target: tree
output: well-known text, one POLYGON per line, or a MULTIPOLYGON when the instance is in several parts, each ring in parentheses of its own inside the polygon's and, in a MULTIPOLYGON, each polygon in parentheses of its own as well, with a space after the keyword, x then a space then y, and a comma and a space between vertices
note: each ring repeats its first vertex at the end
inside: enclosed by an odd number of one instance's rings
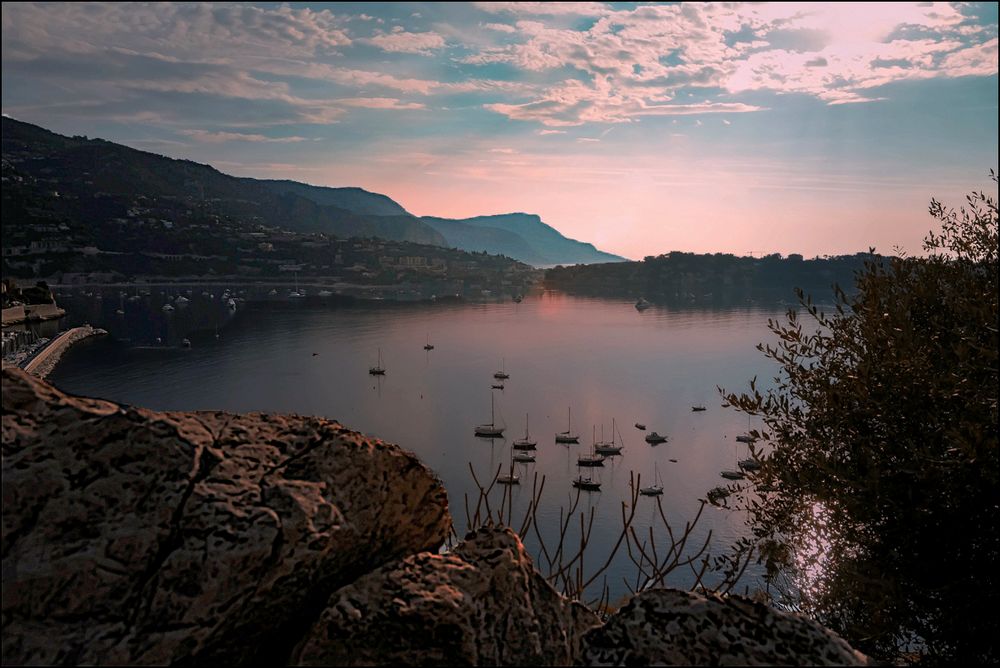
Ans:
POLYGON ((933 199, 928 210, 942 227, 925 238, 926 257, 872 258, 856 276, 857 293, 849 298, 837 287, 836 313, 823 314, 799 291, 806 324, 791 310, 784 321, 768 321, 778 344, 757 347, 781 367, 773 388, 762 394, 752 381, 750 393, 723 393, 726 403, 763 420, 753 452, 762 464, 736 496, 738 506, 748 509, 753 536, 743 546, 755 548, 771 585, 859 648, 879 658, 988 663, 997 662, 998 468, 997 426, 998 380, 998 220, 996 199, 981 192, 967 196, 967 206, 955 213, 933 199))

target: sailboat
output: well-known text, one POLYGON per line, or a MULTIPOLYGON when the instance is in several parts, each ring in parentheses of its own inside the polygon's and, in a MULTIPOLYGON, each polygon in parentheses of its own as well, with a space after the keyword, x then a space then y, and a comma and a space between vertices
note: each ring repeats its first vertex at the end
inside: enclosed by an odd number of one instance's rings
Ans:
POLYGON ((738 460, 737 464, 740 470, 744 472, 755 472, 760 470, 762 466, 761 462, 754 456, 752 448, 748 447, 748 457, 743 459, 738 460))
MULTIPOLYGON (((737 468, 725 470, 719 474, 724 478, 732 480, 740 480, 746 478, 745 473, 737 468)), ((737 456, 736 445, 734 442, 734 463, 736 462, 737 456)))
POLYGON ((496 481, 501 484, 506 484, 510 485, 519 484, 519 477, 514 473, 513 466, 514 459, 513 456, 513 450, 511 450, 512 455, 509 472, 507 475, 499 475, 496 481))
POLYGON ((731 492, 725 487, 718 486, 710 490, 707 494, 707 500, 714 505, 719 505, 720 500, 724 502, 726 498, 730 496, 731 492))
POLYGON ((537 445, 537 441, 530 439, 528 424, 528 414, 526 414, 526 429, 524 438, 522 439, 515 440, 512 447, 517 450, 535 450, 537 445))
POLYGON ((295 275, 295 289, 288 294, 289 298, 296 299, 305 297, 305 290, 299 290, 297 279, 297 272, 295 275))
POLYGON ((623 448, 623 442, 620 446, 616 442, 616 433, 617 431, 615 419, 613 417, 612 440, 610 443, 606 442, 602 442, 596 445, 594 449, 597 454, 611 456, 620 455, 623 448))
POLYGON ((428 334, 424 348, 424 350, 432 350, 434 349, 434 345, 430 344, 429 341, 429 336, 428 334))
POLYGON ((656 431, 652 431, 644 437, 646 442, 654 445, 662 443, 667 441, 666 437, 658 434, 656 431))
POLYGON ((578 467, 578 475, 572 482, 573 487, 587 491, 599 491, 601 483, 599 481, 595 481, 591 476, 583 476, 578 467))
POLYGON ((591 453, 588 455, 582 455, 578 457, 578 466, 589 467, 596 467, 604 465, 604 457, 595 453, 596 441, 596 425, 594 428, 594 434, 592 438, 592 444, 591 453))
POLYGON ((663 487, 662 482, 659 478, 658 469, 654 461, 654 484, 648 487, 640 488, 640 494, 647 496, 655 496, 662 495, 663 491, 663 487))
POLYGON ((495 414, 494 397, 491 392, 491 422, 487 424, 475 426, 475 435, 479 437, 484 437, 488 438, 501 437, 505 427, 497 427, 495 424, 495 414))
POLYGON ((750 435, 751 419, 752 416, 748 414, 748 428, 747 433, 736 436, 736 441, 745 443, 750 444, 754 443, 756 439, 750 435))
POLYGON ((501 380, 509 378, 509 374, 506 374, 505 369, 505 360, 502 360, 502 369, 494 373, 493 377, 501 380))
POLYGON ((369 372, 370 375, 385 375, 386 369, 382 365, 381 354, 381 350, 382 349, 378 348, 378 361, 376 366, 370 367, 369 372))
POLYGON ((579 442, 579 436, 571 433, 571 406, 568 410, 568 430, 556 434, 555 439, 555 443, 576 444, 579 442))

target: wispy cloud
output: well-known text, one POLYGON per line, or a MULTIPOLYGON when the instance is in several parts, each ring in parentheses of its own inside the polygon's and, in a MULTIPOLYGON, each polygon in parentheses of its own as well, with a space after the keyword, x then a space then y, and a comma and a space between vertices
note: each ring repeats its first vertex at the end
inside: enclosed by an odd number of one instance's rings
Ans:
POLYGON ((294 143, 319 140, 317 138, 312 139, 305 137, 297 136, 271 137, 259 134, 253 134, 219 131, 191 130, 183 130, 178 133, 191 138, 197 141, 205 143, 223 143, 233 141, 238 141, 260 143, 294 143))
POLYGON ((395 26, 391 32, 377 34, 370 38, 359 40, 373 45, 387 52, 406 53, 430 56, 437 50, 445 47, 445 39, 439 34, 432 32, 407 32, 399 26, 395 26))

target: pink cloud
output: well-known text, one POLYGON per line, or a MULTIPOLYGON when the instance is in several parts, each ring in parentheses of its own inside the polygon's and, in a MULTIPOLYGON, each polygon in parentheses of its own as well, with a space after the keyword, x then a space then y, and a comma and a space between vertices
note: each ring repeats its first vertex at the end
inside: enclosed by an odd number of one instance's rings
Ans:
POLYGON ((242 141, 258 143, 295 143, 309 141, 315 141, 308 138, 299 136, 277 137, 269 137, 259 134, 250 134, 229 132, 221 131, 215 132, 200 130, 182 130, 179 134, 190 137, 202 143, 223 143, 233 141, 242 141))
POLYGON ((474 2, 473 5, 482 10, 492 13, 505 13, 523 15, 542 15, 546 16, 571 15, 591 16, 600 15, 608 11, 608 4, 596 2, 474 2))
POLYGON ((378 34, 364 41, 388 52, 410 53, 421 55, 430 55, 436 50, 445 47, 445 40, 441 35, 431 32, 423 32, 417 33, 407 32, 397 26, 392 32, 378 34))
MULTIPOLYGON (((675 90, 699 86, 720 87, 734 93, 756 90, 805 93, 833 105, 874 100, 867 90, 900 80, 996 74, 996 41, 968 44, 968 37, 989 38, 990 32, 963 26, 964 17, 953 6, 940 3, 804 3, 646 5, 626 10, 590 5, 587 12, 600 18, 585 32, 534 19, 517 21, 516 28, 524 42, 485 47, 460 59, 462 63, 483 65, 502 62, 534 73, 572 68, 591 75, 590 83, 563 82, 529 100, 488 104, 487 108, 515 119, 536 121, 548 126, 576 125, 588 121, 623 122, 640 115, 712 112, 726 110, 721 106, 683 108, 667 104, 675 90), (808 36, 808 48, 775 48, 771 43, 772 35, 808 36), (935 33, 936 37, 885 40, 903 27, 913 34, 935 33), (749 29, 754 36, 750 41, 729 43, 730 32, 749 29), (674 52, 676 62, 665 64, 663 54, 674 52)), ((490 11, 534 15, 541 11, 494 6, 490 11)), ((756 110, 745 106, 734 111, 756 110)))

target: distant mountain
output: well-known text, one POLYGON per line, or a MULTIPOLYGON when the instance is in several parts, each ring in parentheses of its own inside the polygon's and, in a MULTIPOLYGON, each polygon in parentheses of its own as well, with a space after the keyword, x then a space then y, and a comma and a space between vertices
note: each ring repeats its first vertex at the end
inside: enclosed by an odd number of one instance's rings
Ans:
POLYGON ((464 250, 504 254, 535 266, 565 264, 587 264, 626 261, 622 257, 598 250, 591 244, 567 238, 550 226, 542 222, 538 215, 524 213, 512 213, 455 220, 433 217, 420 218, 444 236, 448 244, 464 250))
POLYGON ((517 213, 477 217, 457 220, 434 217, 416 218, 388 196, 353 187, 323 187, 285 180, 264 180, 229 176, 208 165, 165 157, 99 139, 62 136, 31 124, 3 116, 2 123, 3 157, 25 174, 57 185, 81 201, 80 210, 107 210, 97 200, 100 196, 145 197, 211 208, 212 213, 302 232, 321 232, 342 237, 374 237, 457 248, 461 250, 499 254, 536 266, 617 262, 625 259, 596 249, 593 245, 567 238, 533 214, 517 213))
POLYGON ((322 232, 342 237, 373 237, 443 246, 447 245, 444 237, 385 196, 367 192, 357 188, 325 188, 285 181, 267 181, 226 175, 210 166, 184 160, 177 160, 102 140, 83 137, 64 137, 34 125, 2 117, 2 148, 5 161, 17 161, 18 169, 28 175, 52 182, 83 201, 102 196, 129 196, 190 202, 210 206, 215 214, 257 221, 265 225, 304 232, 322 232))

